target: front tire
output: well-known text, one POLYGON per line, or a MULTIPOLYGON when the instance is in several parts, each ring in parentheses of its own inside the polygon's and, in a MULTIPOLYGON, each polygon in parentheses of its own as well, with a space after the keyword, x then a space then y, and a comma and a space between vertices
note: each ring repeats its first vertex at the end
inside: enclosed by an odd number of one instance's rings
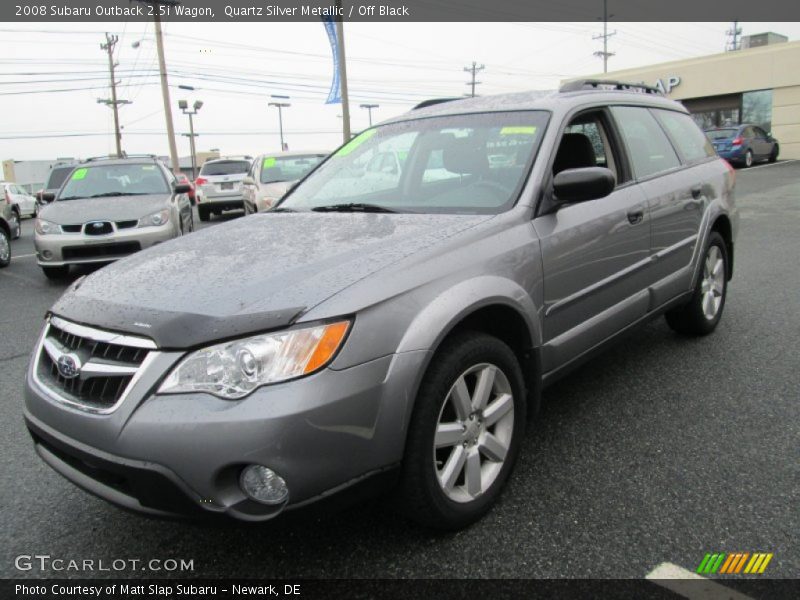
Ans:
POLYGON ((768 162, 772 163, 776 163, 779 153, 779 146, 776 144, 773 149, 769 156, 768 162))
POLYGON ((10 236, 3 228, 0 228, 0 268, 6 268, 10 263, 11 259, 10 236))
POLYGON ((704 255, 701 273, 691 299, 684 305, 668 311, 665 316, 668 324, 673 330, 684 335, 699 336, 708 334, 714 331, 721 317, 724 308, 727 290, 728 256, 727 247, 722 236, 714 230, 710 235, 704 255))
POLYGON ((745 154, 744 160, 743 161, 743 165, 745 168, 749 168, 753 165, 754 157, 752 150, 748 149, 745 154))
POLYGON ((525 386, 519 362, 511 349, 497 338, 479 332, 462 332, 445 342, 434 358, 421 384, 410 424, 400 483, 400 507, 408 517, 426 526, 450 530, 462 528, 481 518, 496 501, 513 467, 524 433, 526 421, 525 386))
POLYGON ((44 275, 50 280, 55 281, 62 281, 68 277, 69 273, 69 265, 62 265, 64 266, 42 267, 44 275))

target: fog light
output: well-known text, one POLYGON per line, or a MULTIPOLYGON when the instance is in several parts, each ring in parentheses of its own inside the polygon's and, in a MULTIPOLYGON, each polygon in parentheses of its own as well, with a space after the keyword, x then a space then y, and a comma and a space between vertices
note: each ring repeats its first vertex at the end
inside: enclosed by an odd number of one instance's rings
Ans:
POLYGON ((243 491, 252 499, 265 504, 272 505, 282 504, 288 496, 288 489, 283 478, 269 468, 259 465, 254 464, 246 467, 242 472, 240 479, 240 485, 243 491))
POLYGON ((42 253, 42 257, 46 260, 50 260, 53 256, 53 254, 52 252, 48 250, 44 250, 42 253))

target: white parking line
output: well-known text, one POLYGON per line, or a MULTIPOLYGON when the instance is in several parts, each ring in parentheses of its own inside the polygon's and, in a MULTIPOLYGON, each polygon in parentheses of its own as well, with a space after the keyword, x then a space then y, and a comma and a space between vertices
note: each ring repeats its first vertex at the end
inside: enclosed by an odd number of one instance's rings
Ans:
POLYGON ((700 576, 693 572, 671 563, 664 563, 660 564, 647 574, 645 578, 660 586, 691 600, 753 600, 749 597, 720 584, 700 576))
POLYGON ((34 252, 33 254, 17 255, 11 257, 12 261, 14 259, 27 258, 31 257, 35 257, 36 255, 34 252))
POLYGON ((747 172, 758 169, 762 168, 779 166, 788 164, 796 162, 800 159, 789 159, 791 160, 786 160, 774 163, 770 163, 756 166, 752 166, 746 169, 741 170, 740 172, 747 172))

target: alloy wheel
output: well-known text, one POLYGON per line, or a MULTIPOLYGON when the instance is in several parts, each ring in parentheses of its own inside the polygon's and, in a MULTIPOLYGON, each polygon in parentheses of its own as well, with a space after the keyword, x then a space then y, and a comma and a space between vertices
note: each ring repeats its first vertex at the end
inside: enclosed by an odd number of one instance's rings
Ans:
POLYGON ((714 319, 719 311, 722 302, 725 284, 725 275, 724 260, 721 252, 718 246, 713 245, 709 247, 704 263, 703 270, 703 279, 701 283, 702 307, 703 313, 706 319, 710 321, 714 319))
POLYGON ((10 258, 10 247, 9 240, 8 236, 4 235, 0 235, 0 263, 6 263, 10 258))
POLYGON ((441 408, 434 438, 433 459, 437 480, 443 492, 450 500, 461 503, 470 502, 485 493, 495 481, 501 471, 510 447, 514 428, 514 400, 511 386, 507 377, 499 367, 488 363, 481 363, 473 366, 460 375, 450 389, 441 408))

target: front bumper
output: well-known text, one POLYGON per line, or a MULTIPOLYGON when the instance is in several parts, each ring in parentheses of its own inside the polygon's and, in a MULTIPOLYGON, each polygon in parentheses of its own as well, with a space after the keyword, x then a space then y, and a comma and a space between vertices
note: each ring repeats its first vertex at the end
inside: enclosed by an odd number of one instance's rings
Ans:
POLYGON ((387 356, 344 370, 327 369, 306 378, 261 388, 241 401, 226 401, 207 394, 153 395, 154 388, 183 354, 161 351, 147 373, 138 380, 118 408, 109 414, 92 414, 59 402, 28 373, 25 395, 25 417, 40 456, 59 473, 81 487, 117 505, 142 512, 161 515, 217 513, 252 522, 273 518, 285 509, 306 505, 398 464, 403 452, 409 393, 427 353, 413 352, 387 356), (239 474, 246 464, 263 464, 281 475, 289 487, 289 498, 283 506, 270 506, 250 500, 239 488, 239 474))
POLYGON ((45 235, 36 234, 34 240, 38 264, 43 267, 111 262, 140 250, 171 239, 179 235, 175 225, 170 221, 161 226, 119 230, 107 235, 92 236, 81 233, 68 233, 45 235), (45 253, 50 252, 49 258, 45 253))

